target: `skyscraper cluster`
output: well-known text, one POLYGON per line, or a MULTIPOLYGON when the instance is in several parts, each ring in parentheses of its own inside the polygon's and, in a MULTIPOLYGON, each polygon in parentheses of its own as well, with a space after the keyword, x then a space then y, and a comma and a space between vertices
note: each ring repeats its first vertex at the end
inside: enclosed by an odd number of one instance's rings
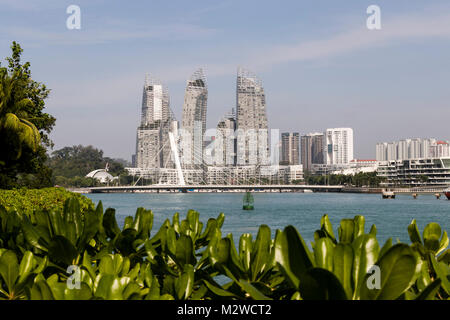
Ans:
POLYGON ((353 145, 353 130, 350 128, 332 128, 326 130, 322 133, 310 133, 299 137, 299 133, 282 133, 281 144, 281 164, 289 164, 291 165, 299 163, 299 159, 305 171, 314 171, 314 165, 345 166, 349 164, 354 160, 353 145))
POLYGON ((229 181, 234 181, 233 175, 248 177, 248 172, 261 173, 260 167, 270 165, 270 159, 269 140, 265 93, 260 79, 253 73, 243 68, 238 68, 236 83, 236 108, 227 114, 219 121, 212 141, 208 144, 205 140, 208 92, 207 81, 202 69, 198 69, 187 81, 182 112, 181 127, 175 119, 169 105, 169 96, 167 88, 159 81, 147 77, 144 86, 143 93, 141 122, 137 130, 136 153, 133 157, 134 172, 144 172, 159 175, 164 174, 168 177, 155 177, 160 182, 164 180, 168 183, 173 180, 170 175, 187 174, 187 180, 208 180, 205 176, 211 167, 241 167, 241 169, 224 173, 230 177, 229 181), (177 167, 181 167, 183 171, 179 171, 177 167))

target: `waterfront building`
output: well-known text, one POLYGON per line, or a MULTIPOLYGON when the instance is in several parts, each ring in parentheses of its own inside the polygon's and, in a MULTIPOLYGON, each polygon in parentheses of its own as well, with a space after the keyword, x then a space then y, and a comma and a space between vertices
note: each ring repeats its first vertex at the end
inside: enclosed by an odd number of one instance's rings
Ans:
POLYGON ((187 82, 182 113, 182 121, 180 133, 181 153, 181 163, 184 168, 198 168, 203 164, 204 136, 206 128, 207 99, 208 93, 206 78, 201 67, 193 74, 187 82))
POLYGON ((377 170, 377 175, 386 179, 382 186, 389 187, 403 186, 414 187, 420 186, 439 187, 445 187, 450 185, 450 157, 443 157, 439 158, 430 158, 410 159, 400 160, 380 161, 377 170))
POLYGON ((281 154, 280 165, 299 165, 299 156, 300 152, 299 147, 300 142, 299 139, 299 132, 295 132, 291 133, 281 133, 281 154))
POLYGON ((334 165, 344 165, 349 164, 352 159, 353 161, 353 129, 349 128, 334 128, 332 129, 327 129, 324 134, 325 143, 324 144, 324 163, 334 165))
POLYGON ((170 145, 168 142, 169 138, 169 133, 173 127, 174 118, 170 109, 169 102, 169 96, 167 88, 158 80, 146 76, 143 92, 141 115, 141 121, 137 131, 136 142, 135 165, 139 168, 148 168, 173 167, 170 145))
POLYGON ((261 80, 256 75, 249 71, 242 68, 238 68, 237 76, 236 97, 236 115, 237 159, 236 161, 237 165, 268 165, 270 161, 269 154, 268 120, 267 120, 265 95, 261 80))
POLYGON ((312 164, 323 164, 324 135, 323 133, 309 133, 311 134, 304 135, 300 138, 301 158, 301 163, 305 171, 312 171, 312 164))

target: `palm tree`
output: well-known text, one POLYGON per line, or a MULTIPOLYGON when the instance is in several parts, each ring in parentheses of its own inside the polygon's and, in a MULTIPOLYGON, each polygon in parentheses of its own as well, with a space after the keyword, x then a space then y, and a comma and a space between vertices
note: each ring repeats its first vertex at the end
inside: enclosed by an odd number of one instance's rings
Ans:
POLYGON ((40 136, 39 131, 33 123, 28 120, 29 116, 27 110, 33 107, 33 102, 27 98, 20 81, 24 81, 15 72, 10 76, 5 68, 0 68, 0 135, 4 139, 10 140, 7 146, 14 146, 5 150, 1 151, 6 153, 7 158, 11 158, 15 160, 19 159, 22 154, 22 147, 26 146, 36 153, 40 143, 40 136))

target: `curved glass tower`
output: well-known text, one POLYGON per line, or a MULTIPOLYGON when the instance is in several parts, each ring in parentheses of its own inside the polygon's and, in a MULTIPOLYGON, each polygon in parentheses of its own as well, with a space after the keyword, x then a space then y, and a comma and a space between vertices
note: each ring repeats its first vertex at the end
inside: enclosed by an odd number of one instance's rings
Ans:
POLYGON ((137 168, 168 168, 173 166, 173 162, 171 158, 168 134, 170 130, 173 117, 170 109, 168 88, 158 80, 146 76, 143 92, 141 121, 137 131, 135 164, 137 168))
POLYGON ((237 74, 237 105, 236 109, 237 113, 236 117, 237 135, 237 165, 267 165, 270 161, 269 157, 268 134, 268 122, 266 112, 266 104, 265 95, 261 80, 253 73, 245 69, 239 67, 237 74))
POLYGON ((182 113, 182 129, 180 133, 181 139, 181 148, 182 152, 181 163, 186 168, 192 168, 201 166, 203 162, 203 154, 204 144, 203 137, 206 130, 206 123, 207 103, 208 91, 205 76, 201 68, 194 72, 193 74, 187 82, 182 113))

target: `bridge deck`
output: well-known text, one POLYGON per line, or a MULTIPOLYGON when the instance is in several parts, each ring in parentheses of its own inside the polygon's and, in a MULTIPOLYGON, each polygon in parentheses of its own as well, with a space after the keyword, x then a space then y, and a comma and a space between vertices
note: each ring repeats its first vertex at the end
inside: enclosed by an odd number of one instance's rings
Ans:
POLYGON ((319 191, 340 192, 344 186, 339 186, 297 185, 180 185, 149 185, 147 186, 115 186, 95 187, 89 188, 92 193, 130 192, 158 192, 160 191, 177 192, 206 191, 219 192, 226 191, 224 192, 235 191, 237 192, 242 191, 273 191, 277 192, 290 191, 301 191, 306 190, 319 191))

